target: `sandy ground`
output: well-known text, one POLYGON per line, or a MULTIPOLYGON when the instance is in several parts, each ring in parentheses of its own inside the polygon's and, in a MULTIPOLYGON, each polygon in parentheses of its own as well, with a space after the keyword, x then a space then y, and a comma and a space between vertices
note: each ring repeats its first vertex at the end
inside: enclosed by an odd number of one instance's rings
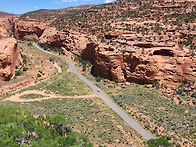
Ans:
POLYGON ((16 94, 10 97, 3 100, 2 99, 2 103, 4 101, 22 102, 27 102, 38 101, 50 99, 59 98, 63 99, 64 97, 64 99, 71 98, 91 98, 98 97, 94 94, 90 95, 74 96, 63 96, 51 94, 48 94, 43 91, 33 90, 28 90, 30 91, 25 91, 21 93, 16 94), (27 95, 30 94, 37 94, 45 96, 41 98, 29 99, 22 99, 21 96, 27 95))
POLYGON ((61 67, 60 67, 55 61, 54 66, 58 71, 58 73, 61 73, 62 71, 61 67))

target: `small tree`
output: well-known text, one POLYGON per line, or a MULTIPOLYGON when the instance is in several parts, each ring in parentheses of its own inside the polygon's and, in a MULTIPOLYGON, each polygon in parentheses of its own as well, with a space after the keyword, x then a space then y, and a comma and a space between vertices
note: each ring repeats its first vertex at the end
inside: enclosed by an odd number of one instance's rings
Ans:
POLYGON ((96 82, 100 82, 101 81, 101 77, 99 76, 97 77, 96 78, 96 82))
POLYGON ((162 137, 155 139, 151 139, 147 141, 148 147, 171 147, 172 145, 172 144, 168 142, 168 140, 162 137))

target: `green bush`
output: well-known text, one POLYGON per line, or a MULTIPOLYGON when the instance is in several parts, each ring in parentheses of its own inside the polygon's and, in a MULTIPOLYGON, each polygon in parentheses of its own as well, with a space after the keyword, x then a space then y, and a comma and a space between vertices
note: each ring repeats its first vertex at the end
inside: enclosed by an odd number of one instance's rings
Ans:
POLYGON ((172 145, 172 144, 168 142, 168 140, 162 137, 155 139, 151 139, 147 141, 148 147, 171 147, 172 145))
POLYGON ((97 76, 99 77, 96 77, 96 82, 100 82, 101 81, 101 77, 97 76))

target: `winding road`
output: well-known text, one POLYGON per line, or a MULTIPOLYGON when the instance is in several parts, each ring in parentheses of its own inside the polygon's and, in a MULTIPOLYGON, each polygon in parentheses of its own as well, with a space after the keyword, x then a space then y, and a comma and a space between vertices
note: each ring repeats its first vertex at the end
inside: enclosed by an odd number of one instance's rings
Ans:
POLYGON ((96 86, 83 76, 76 70, 73 63, 68 59, 66 59, 66 58, 52 53, 44 50, 39 46, 35 43, 32 44, 40 50, 51 55, 53 55, 66 61, 69 63, 69 72, 71 72, 77 76, 91 88, 94 92, 97 95, 114 111, 131 127, 141 135, 145 140, 154 139, 155 139, 155 137, 147 131, 144 129, 132 118, 124 111, 118 106, 102 91, 101 90, 99 91, 97 86, 96 86))

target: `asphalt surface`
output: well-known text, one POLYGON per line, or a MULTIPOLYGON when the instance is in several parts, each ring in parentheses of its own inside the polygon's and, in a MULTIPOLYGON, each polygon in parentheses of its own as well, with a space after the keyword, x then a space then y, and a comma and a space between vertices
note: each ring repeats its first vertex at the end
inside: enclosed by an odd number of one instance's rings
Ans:
POLYGON ((68 62, 69 64, 69 72, 71 72, 75 74, 77 76, 91 88, 94 92, 96 94, 114 111, 131 127, 141 135, 145 140, 154 139, 156 138, 150 133, 144 129, 132 118, 124 111, 109 98, 102 90, 98 90, 99 88, 92 83, 78 72, 75 68, 74 64, 68 59, 66 59, 66 58, 52 53, 44 50, 39 46, 36 44, 34 43, 32 44, 40 50, 46 53, 53 55, 62 59, 68 62))

